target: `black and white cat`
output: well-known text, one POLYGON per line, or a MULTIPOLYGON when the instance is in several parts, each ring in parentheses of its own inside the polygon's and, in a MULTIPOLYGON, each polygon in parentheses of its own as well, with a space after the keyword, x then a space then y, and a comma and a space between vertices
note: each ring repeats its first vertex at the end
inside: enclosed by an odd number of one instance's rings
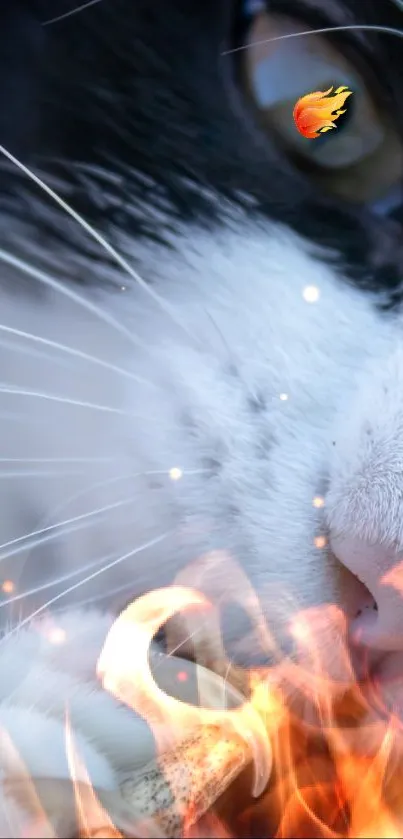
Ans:
MULTIPOLYGON (((81 754, 96 785, 113 787, 138 750, 137 720, 101 690, 94 667, 113 614, 138 595, 169 582, 190 562, 212 550, 223 550, 243 568, 263 602, 269 624, 286 650, 289 615, 281 600, 306 608, 324 603, 338 603, 365 646, 387 653, 403 648, 403 610, 397 590, 380 582, 403 552, 403 66, 402 55, 403 11, 399 0, 360 3, 355 0, 271 0, 245 4, 234 0, 94 0, 75 9, 73 0, 14 1, 1 8, 0 216, 1 312, 0 337, 0 580, 2 585, 0 659, 0 720, 33 777, 65 778, 64 718, 67 701, 81 754), (313 141, 299 136, 292 119, 293 105, 302 94, 341 85, 352 89, 342 126, 313 141), (64 634, 61 645, 44 642, 36 620, 51 613, 64 634)), ((11 818, 18 826, 25 812, 2 784, 0 835, 9 835, 11 818)), ((233 619, 227 631, 234 655, 245 629, 233 619)), ((3 782, 17 770, 0 754, 3 782)), ((330 669, 337 644, 329 632, 327 652, 330 669)))

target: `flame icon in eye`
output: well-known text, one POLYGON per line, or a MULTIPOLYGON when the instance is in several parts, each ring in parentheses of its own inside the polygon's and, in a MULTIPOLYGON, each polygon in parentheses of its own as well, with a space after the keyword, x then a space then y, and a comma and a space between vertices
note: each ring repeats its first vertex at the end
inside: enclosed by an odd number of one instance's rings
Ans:
POLYGON ((347 110, 342 108, 347 98, 352 95, 352 91, 346 86, 340 86, 333 93, 333 85, 326 91, 318 91, 306 94, 299 99, 294 106, 293 115, 296 126, 301 135, 309 139, 314 139, 336 127, 335 121, 347 110))

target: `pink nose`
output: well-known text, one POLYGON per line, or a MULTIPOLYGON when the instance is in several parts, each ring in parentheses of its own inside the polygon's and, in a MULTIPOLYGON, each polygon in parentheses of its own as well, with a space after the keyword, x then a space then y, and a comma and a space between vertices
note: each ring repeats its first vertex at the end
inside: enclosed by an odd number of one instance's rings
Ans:
POLYGON ((369 647, 375 650, 403 650, 403 553, 382 545, 371 545, 357 538, 345 536, 335 536, 331 538, 332 550, 341 563, 363 583, 362 594, 356 605, 356 613, 351 622, 351 639, 355 644, 369 647))

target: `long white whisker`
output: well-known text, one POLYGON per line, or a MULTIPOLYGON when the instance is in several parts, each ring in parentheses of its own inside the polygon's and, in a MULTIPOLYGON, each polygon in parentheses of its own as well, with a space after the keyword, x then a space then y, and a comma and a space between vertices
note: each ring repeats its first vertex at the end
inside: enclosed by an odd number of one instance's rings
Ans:
MULTIPOLYGON (((136 476, 135 473, 130 473, 121 475, 95 482, 72 494, 66 498, 63 502, 59 504, 50 512, 41 518, 43 526, 29 533, 13 539, 0 545, 0 551, 6 548, 39 535, 55 528, 62 527, 66 524, 71 523, 71 519, 47 525, 45 523, 52 516, 64 509, 70 504, 80 498, 97 489, 104 488, 136 476)), ((74 523, 76 517, 73 520, 74 523)))
POLYGON ((102 1, 100 0, 86 0, 88 1, 75 8, 63 14, 46 21, 41 25, 46 26, 59 22, 88 8, 102 1))
MULTIPOLYGON (((70 525, 111 510, 128 503, 133 500, 132 494, 128 498, 74 517, 69 518, 33 531, 8 541, 0 545, 1 553, 5 549, 24 542, 24 545, 19 548, 18 551, 11 551, 1 554, 0 561, 27 547, 26 542, 31 539, 59 528, 64 528, 70 525)), ((104 487, 112 483, 128 479, 133 480, 138 477, 157 476, 165 476, 170 479, 170 470, 149 470, 143 472, 131 473, 96 483, 85 489, 80 491, 69 497, 63 506, 71 502, 87 492, 100 487, 104 487)), ((183 476, 198 474, 207 472, 209 470, 190 470, 183 472, 183 476)))
MULTIPOLYGON (((134 419, 150 422, 150 416, 145 415, 138 412, 130 412, 108 406, 100 405, 93 403, 61 397, 43 392, 38 392, 7 385, 8 386, 0 386, 0 392, 9 395, 17 395, 38 398, 57 403, 66 404, 77 407, 81 407, 119 415, 134 419)), ((16 420, 20 422, 30 422, 38 422, 25 413, 15 414, 17 413, 1 411, 0 418, 8 420, 16 420)), ((169 428, 167 424, 161 417, 152 417, 153 423, 162 422, 165 429, 169 428)))
POLYGON ((61 358, 54 353, 53 354, 48 350, 34 348, 25 344, 18 343, 12 339, 7 339, 4 337, 0 337, 0 346, 2 350, 11 352, 15 355, 16 354, 27 356, 31 359, 49 360, 61 367, 71 367, 71 361, 65 357, 61 358))
POLYGON ((43 271, 33 266, 3 249, 0 249, 0 261, 13 267, 45 285, 57 291, 88 311, 110 326, 114 327, 118 332, 126 338, 133 344, 144 349, 144 345, 134 337, 130 331, 120 324, 121 323, 103 309, 93 303, 67 286, 51 277, 43 271))
MULTIPOLYGON (((74 602, 74 607, 78 609, 88 605, 93 606, 97 602, 101 601, 108 597, 108 602, 112 596, 127 590, 133 591, 133 581, 127 581, 127 582, 113 588, 108 587, 108 591, 101 594, 95 595, 88 598, 77 601, 76 599, 74 602)), ((65 605, 54 610, 54 613, 60 613, 67 610, 71 607, 65 605)))
POLYGON ((0 640, 0 646, 12 636, 45 610, 68 594, 89 582, 107 571, 111 568, 144 551, 166 540, 174 531, 166 531, 166 532, 160 536, 153 539, 117 558, 93 573, 62 592, 44 604, 32 613, 0 640))
POLYGON ((351 24, 340 26, 332 26, 298 32, 289 33, 274 37, 253 42, 249 44, 245 44, 235 48, 222 52, 221 55, 225 56, 249 49, 253 46, 258 46, 267 43, 295 38, 320 34, 327 34, 333 32, 354 30, 361 31, 374 31, 378 33, 397 36, 403 39, 403 31, 392 27, 373 24, 351 24))
POLYGON ((1 324, 0 325, 0 332, 4 332, 19 337, 56 349, 73 356, 98 365, 131 379, 139 383, 150 385, 150 382, 124 369, 84 352, 70 347, 55 341, 41 337, 41 336, 1 324))
POLYGON ((14 387, 8 387, 0 385, 0 393, 8 395, 25 396, 68 405, 85 408, 92 410, 120 415, 134 418, 138 415, 126 411, 122 409, 114 408, 113 407, 79 400, 75 400, 68 398, 33 390, 21 389, 14 387))
POLYGON ((60 536, 62 533, 74 531, 71 525, 86 522, 93 517, 122 507, 133 502, 135 496, 131 495, 127 498, 104 506, 86 513, 62 521, 9 541, 0 546, 0 552, 5 548, 17 545, 19 546, 0 554, 0 562, 25 550, 34 548, 60 536), (44 534, 48 534, 43 538, 35 538, 44 534))
POLYGON ((80 575, 81 574, 108 561, 108 559, 114 555, 110 553, 84 566, 80 566, 69 573, 40 585, 27 591, 15 595, 7 600, 0 603, 0 610, 5 607, 9 606, 26 598, 58 585, 80 575))
POLYGON ((194 335, 176 315, 167 301, 154 291, 121 255, 117 252, 113 246, 61 197, 34 173, 4 147, 0 145, 0 152, 48 195, 94 239, 135 282, 139 285, 146 295, 152 299, 173 321, 187 336, 194 344, 194 335))
MULTIPOLYGON (((112 596, 128 590, 133 594, 133 580, 129 581, 113 588, 108 587, 107 592, 100 593, 87 598, 86 599, 74 600, 74 608, 81 608, 85 606, 93 607, 94 604, 107 598, 109 603, 112 596)), ((57 608, 51 612, 54 614, 61 613, 69 610, 72 607, 68 605, 65 605, 57 608)), ((136 595, 132 597, 135 599, 136 595)))

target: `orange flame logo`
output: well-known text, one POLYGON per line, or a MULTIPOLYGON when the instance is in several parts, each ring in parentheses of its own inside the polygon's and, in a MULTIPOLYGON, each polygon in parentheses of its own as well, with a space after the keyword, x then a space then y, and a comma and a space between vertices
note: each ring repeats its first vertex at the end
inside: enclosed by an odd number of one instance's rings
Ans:
POLYGON ((323 134, 337 127, 334 121, 347 111, 342 108, 347 98, 352 95, 352 91, 345 86, 341 86, 333 93, 333 85, 326 91, 318 91, 307 94, 303 96, 296 102, 293 113, 294 120, 297 128, 301 135, 309 139, 314 139, 323 134))

